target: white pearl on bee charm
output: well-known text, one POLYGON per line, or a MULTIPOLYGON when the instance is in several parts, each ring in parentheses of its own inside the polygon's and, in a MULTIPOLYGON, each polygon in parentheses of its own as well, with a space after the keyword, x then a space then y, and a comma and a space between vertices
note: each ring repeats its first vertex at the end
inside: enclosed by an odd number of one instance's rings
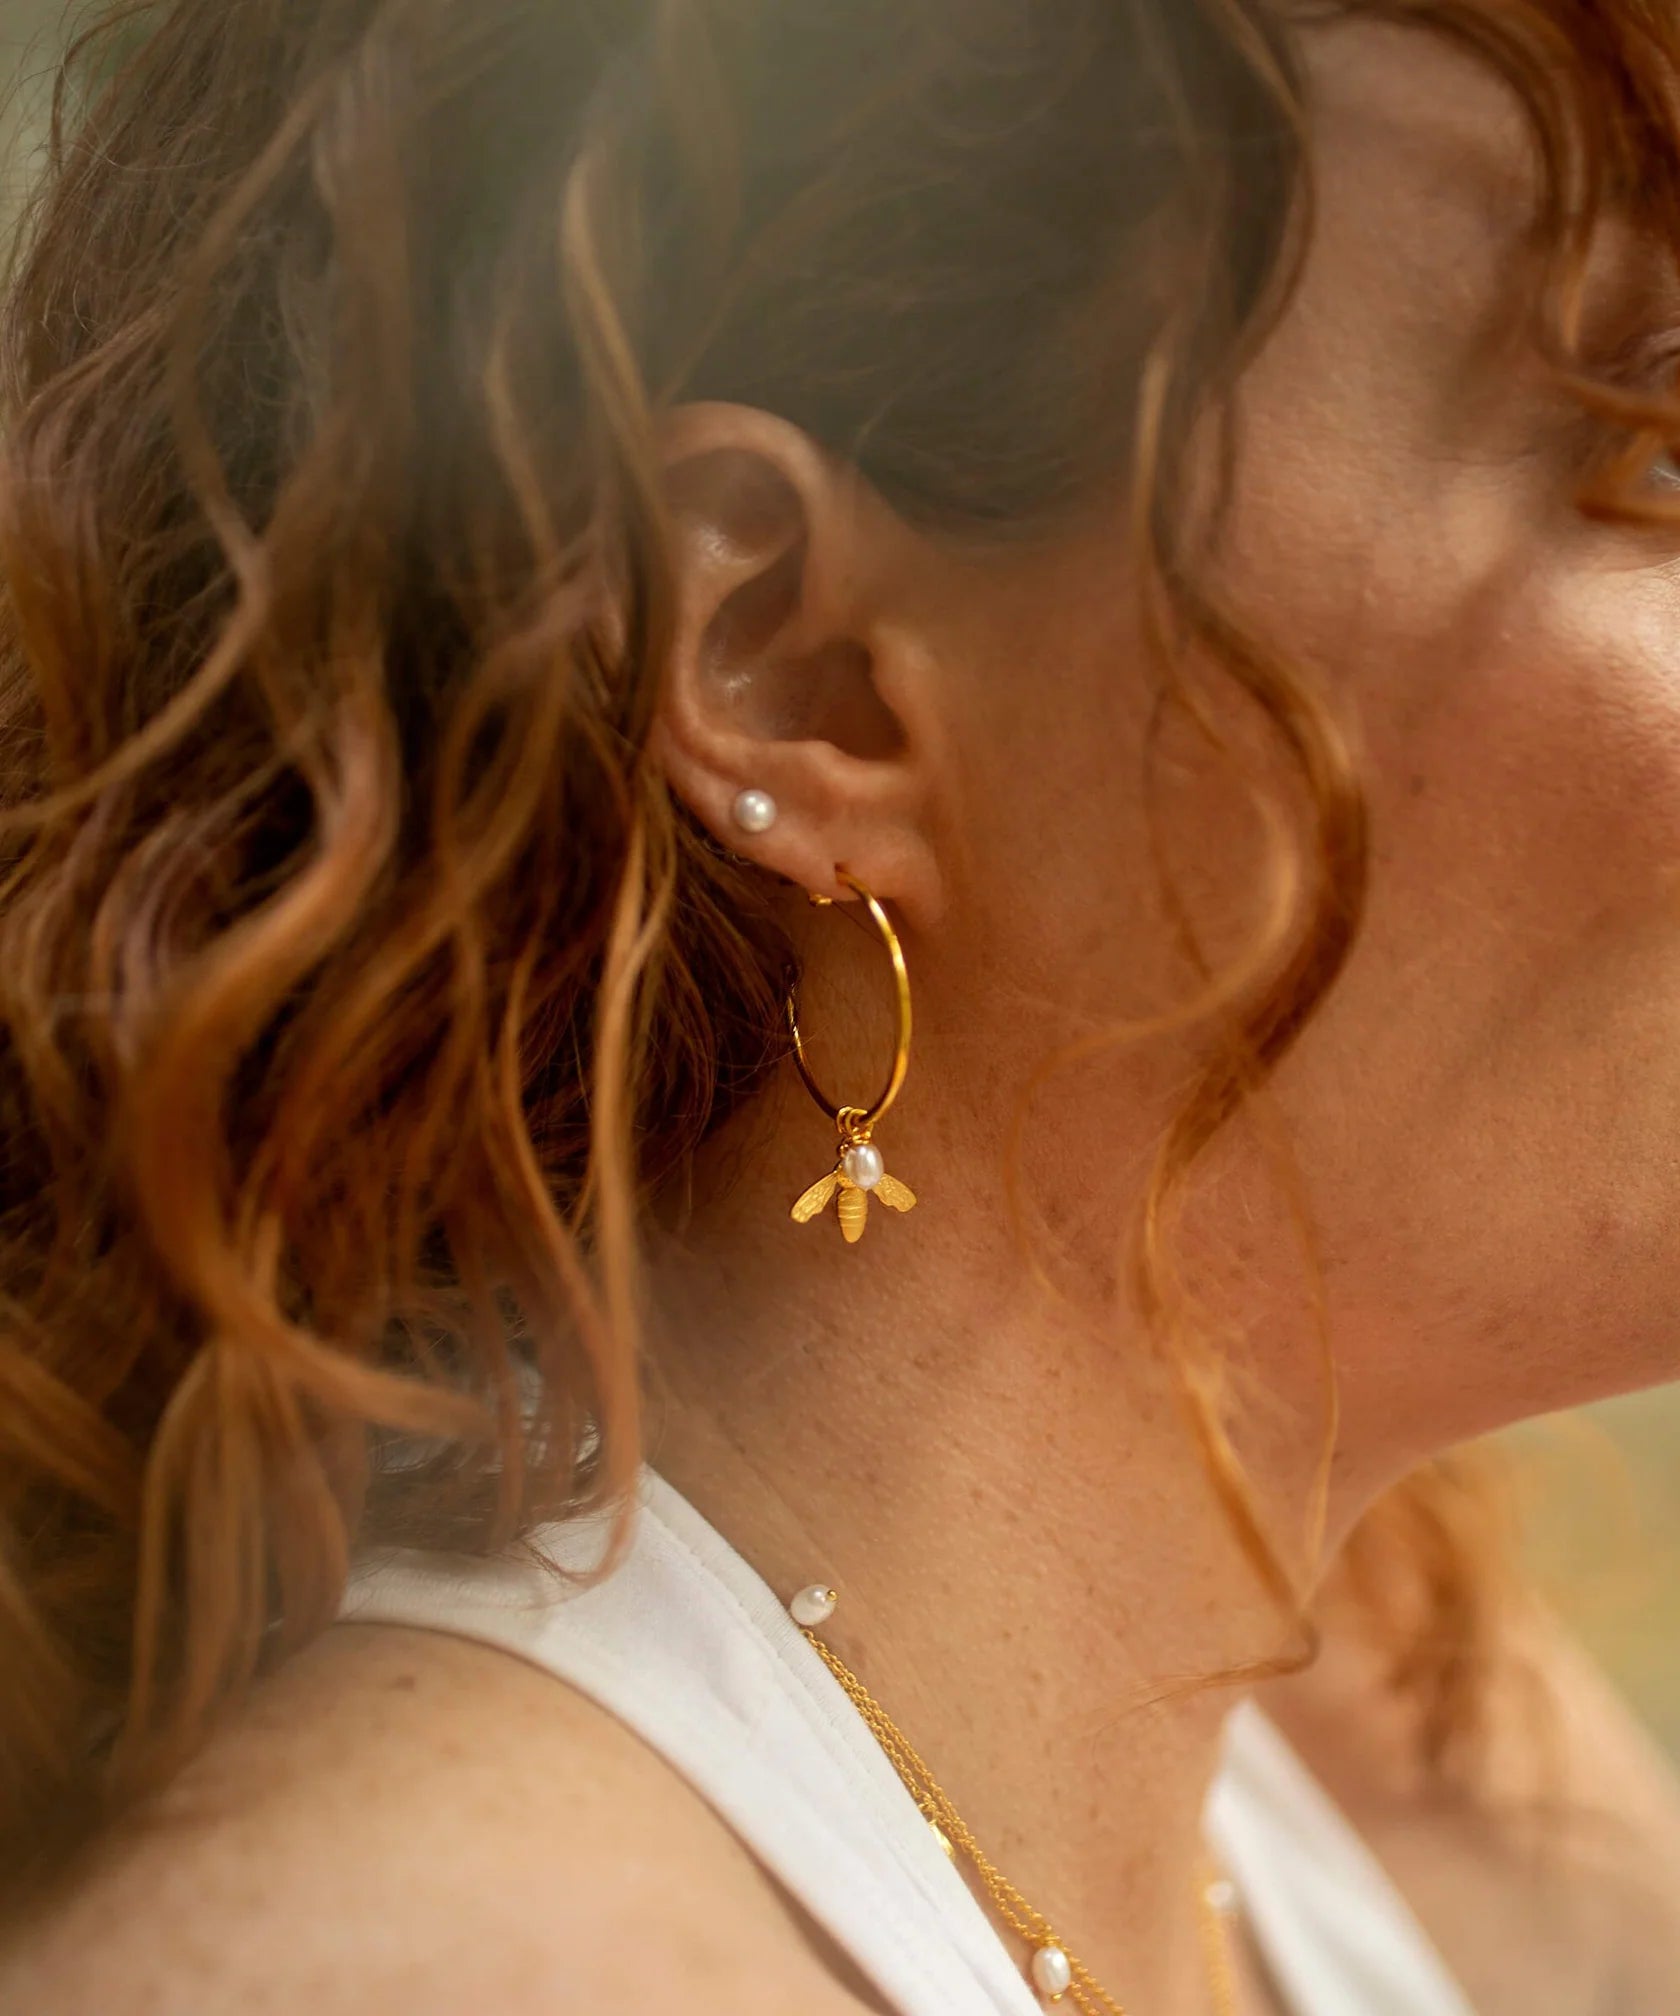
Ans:
POLYGON ((1035 1987, 1048 2001, 1059 2001, 1071 1986, 1072 1974, 1068 1956, 1062 1948, 1054 1944, 1047 1944, 1034 1951, 1031 1963, 1031 1973, 1035 1987))
POLYGON ((818 1582, 800 1590, 791 1600, 788 1607, 795 1622, 806 1628, 814 1628, 827 1621, 837 1606, 838 1596, 835 1590, 818 1582))
POLYGON ((759 789, 747 789, 738 794, 732 807, 735 824, 745 832, 757 835, 768 831, 774 824, 778 816, 778 808, 769 793, 759 789))
POLYGON ((858 1189, 867 1191, 876 1187, 884 1174, 884 1161, 880 1150, 870 1143, 856 1143, 844 1150, 841 1163, 842 1172, 848 1181, 858 1189))

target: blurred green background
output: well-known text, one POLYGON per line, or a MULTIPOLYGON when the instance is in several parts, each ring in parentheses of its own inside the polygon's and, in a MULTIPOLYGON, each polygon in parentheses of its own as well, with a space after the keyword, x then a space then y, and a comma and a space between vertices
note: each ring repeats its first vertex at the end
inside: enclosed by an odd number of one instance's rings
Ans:
POLYGON ((1515 1459, 1525 1550, 1531 1569, 1550 1599, 1604 1663, 1678 1763, 1680 1759, 1680 1387, 1671 1387, 1527 1425, 1500 1440, 1515 1459))
POLYGON ((44 115, 43 77, 67 16, 65 0, 0 0, 0 230, 8 225, 20 197, 32 150, 30 142, 44 115))
MULTIPOLYGON (((1680 1387, 1528 1425, 1503 1441, 1514 1462, 1527 1558, 1542 1587, 1615 1677, 1675 1758, 1680 1761, 1680 1387)), ((75 8, 64 0, 0 0, 0 234, 22 196, 43 119, 52 59, 75 8)))

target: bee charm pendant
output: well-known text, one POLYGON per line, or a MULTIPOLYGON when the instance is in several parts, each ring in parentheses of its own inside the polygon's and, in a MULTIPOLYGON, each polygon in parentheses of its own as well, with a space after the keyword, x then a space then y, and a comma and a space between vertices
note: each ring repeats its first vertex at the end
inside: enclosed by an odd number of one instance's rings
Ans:
POLYGON ((807 1190, 793 1204, 790 1215, 796 1223, 806 1223, 822 1212, 832 1198, 838 1193, 838 1215, 843 1236, 850 1245, 860 1240, 866 1227, 871 1192, 894 1211, 907 1212, 915 1206, 916 1197, 906 1184, 886 1173, 880 1151, 867 1140, 852 1139, 844 1142, 835 1168, 807 1190))

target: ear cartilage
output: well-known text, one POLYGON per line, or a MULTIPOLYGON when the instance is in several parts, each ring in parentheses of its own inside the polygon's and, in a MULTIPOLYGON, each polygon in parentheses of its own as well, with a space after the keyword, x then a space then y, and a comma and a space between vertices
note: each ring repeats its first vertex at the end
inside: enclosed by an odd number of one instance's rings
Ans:
POLYGON ((742 791, 733 802, 733 818, 739 828, 750 834, 762 834, 773 826, 778 816, 778 809, 772 797, 762 789, 748 789, 742 791))

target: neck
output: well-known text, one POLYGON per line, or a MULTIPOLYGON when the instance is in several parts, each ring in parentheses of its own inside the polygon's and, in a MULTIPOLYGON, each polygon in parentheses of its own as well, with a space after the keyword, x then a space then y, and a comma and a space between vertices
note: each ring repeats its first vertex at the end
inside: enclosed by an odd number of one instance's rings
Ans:
MULTIPOLYGON (((723 1151, 694 1181, 703 1206, 656 1247, 652 1462, 784 1597, 817 1580, 840 1592, 823 1635, 922 1754, 988 1856, 1133 2016, 1210 2009, 1200 1922, 1201 1810, 1233 1692, 1185 1685, 1275 1651, 1282 1636, 1224 1524, 1156 1357, 1144 1342, 1039 1286, 1004 1230, 978 1221, 967 1233, 928 1177, 934 1147, 905 1126, 889 1130, 888 1163, 925 1190, 915 1216, 872 1223, 860 1247, 846 1248, 833 1222, 791 1227, 787 1203, 822 1169, 822 1122, 774 1099, 750 1159, 723 1151)), ((947 1149, 947 1192, 962 1195, 947 1149)))

